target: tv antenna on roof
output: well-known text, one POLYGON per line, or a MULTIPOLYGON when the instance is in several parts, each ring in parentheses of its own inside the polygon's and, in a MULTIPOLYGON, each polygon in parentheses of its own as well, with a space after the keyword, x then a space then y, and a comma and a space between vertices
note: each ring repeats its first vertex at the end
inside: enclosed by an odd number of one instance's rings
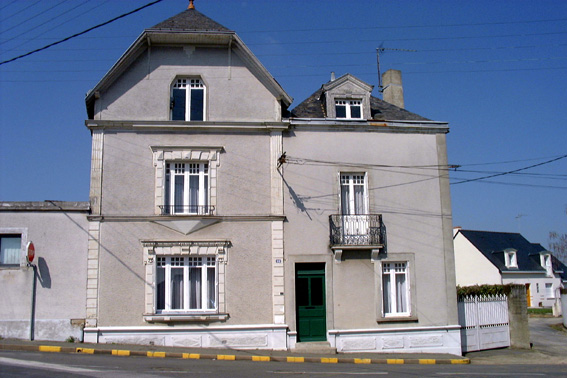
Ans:
POLYGON ((383 43, 379 46, 381 47, 376 48, 377 63, 378 77, 378 88, 380 93, 382 93, 384 89, 382 85, 381 73, 380 66, 380 53, 384 53, 386 51, 392 51, 413 52, 417 52, 417 50, 405 49, 387 48, 383 47, 383 43))

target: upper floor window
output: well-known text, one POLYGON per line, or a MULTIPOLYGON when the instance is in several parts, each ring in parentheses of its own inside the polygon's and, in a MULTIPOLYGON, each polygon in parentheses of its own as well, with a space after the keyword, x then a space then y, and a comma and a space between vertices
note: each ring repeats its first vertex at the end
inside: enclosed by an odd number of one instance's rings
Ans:
POLYGON ((335 106, 336 118, 355 119, 362 119, 362 101, 358 100, 335 100, 335 106))
POLYGON ((341 181, 341 215, 358 215, 367 214, 367 198, 366 177, 365 173, 341 173, 340 179, 341 181))
POLYGON ((552 265, 551 254, 547 253, 540 255, 540 260, 541 266, 545 269, 548 276, 551 276, 553 272, 552 265))
POLYGON ((165 205, 164 209, 166 214, 193 214, 206 215, 211 213, 212 209, 209 205, 209 164, 205 162, 167 162, 165 169, 165 205))
POLYGON ((202 80, 197 78, 177 78, 173 84, 172 89, 171 102, 170 106, 171 110, 171 120, 194 121, 205 121, 205 86, 202 80))
POLYGON ((505 253, 505 266, 508 268, 516 268, 518 267, 517 258, 517 254, 515 250, 509 249, 504 251, 505 253))
POLYGON ((21 241, 21 235, 17 234, 2 234, 0 237, 0 267, 15 267, 20 265, 20 261, 22 252, 21 241))

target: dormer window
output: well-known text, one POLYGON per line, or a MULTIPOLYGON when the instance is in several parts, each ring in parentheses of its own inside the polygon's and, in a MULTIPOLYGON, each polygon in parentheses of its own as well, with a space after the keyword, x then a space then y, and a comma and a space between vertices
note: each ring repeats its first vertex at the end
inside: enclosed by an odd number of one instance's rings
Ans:
POLYGON ((518 267, 517 260, 517 255, 516 250, 512 249, 508 249, 504 251, 505 257, 505 264, 507 268, 516 268, 518 267))
POLYGON ((336 118, 353 119, 362 119, 362 101, 358 100, 335 100, 335 106, 336 118))
POLYGON ((193 121, 205 121, 205 86, 202 80, 198 78, 178 78, 173 82, 172 89, 170 107, 172 120, 193 121))
POLYGON ((543 268, 546 269, 546 273, 548 276, 552 276, 552 265, 551 254, 547 253, 543 253, 545 254, 540 254, 540 263, 543 268))

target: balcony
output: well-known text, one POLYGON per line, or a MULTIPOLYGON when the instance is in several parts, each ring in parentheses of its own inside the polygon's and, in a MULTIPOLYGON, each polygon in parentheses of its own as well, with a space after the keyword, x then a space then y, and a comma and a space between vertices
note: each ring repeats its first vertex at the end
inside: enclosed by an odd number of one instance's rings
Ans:
POLYGON ((190 215, 207 216, 211 216, 215 214, 215 207, 208 205, 159 205, 161 215, 190 215))
POLYGON ((384 247, 386 238, 385 226, 383 224, 381 214, 349 215, 330 215, 330 240, 331 248, 336 249, 345 249, 358 247, 362 248, 379 249, 384 247))

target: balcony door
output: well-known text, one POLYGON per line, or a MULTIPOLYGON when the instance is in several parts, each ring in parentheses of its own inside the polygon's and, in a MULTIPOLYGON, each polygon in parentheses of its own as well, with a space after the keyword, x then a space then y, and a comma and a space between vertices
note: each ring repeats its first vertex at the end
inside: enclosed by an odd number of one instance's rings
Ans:
POLYGON ((368 200, 367 179, 365 173, 341 173, 340 179, 341 183, 341 212, 343 225, 343 229, 345 240, 356 238, 359 243, 368 244, 359 239, 369 238, 368 200))

